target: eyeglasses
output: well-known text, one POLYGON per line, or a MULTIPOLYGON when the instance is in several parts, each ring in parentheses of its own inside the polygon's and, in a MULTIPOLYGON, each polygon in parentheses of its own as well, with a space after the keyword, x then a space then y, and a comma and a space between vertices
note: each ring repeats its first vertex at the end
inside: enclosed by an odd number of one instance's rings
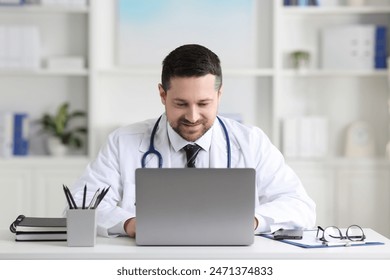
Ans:
POLYGON ((342 243, 348 244, 352 242, 363 242, 366 238, 363 230, 360 226, 356 225, 350 225, 346 230, 345 235, 343 235, 341 230, 335 226, 329 226, 324 229, 318 225, 316 238, 324 244, 336 243, 337 244, 344 244, 342 243))

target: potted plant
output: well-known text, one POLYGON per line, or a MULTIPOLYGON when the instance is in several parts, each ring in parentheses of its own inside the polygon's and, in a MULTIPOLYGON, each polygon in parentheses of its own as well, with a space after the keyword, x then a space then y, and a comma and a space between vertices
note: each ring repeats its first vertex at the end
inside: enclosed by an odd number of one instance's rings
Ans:
POLYGON ((38 121, 42 128, 43 132, 47 133, 50 137, 48 139, 48 149, 50 154, 53 155, 58 156, 66 154, 69 148, 78 149, 82 147, 84 143, 82 135, 87 133, 87 128, 80 126, 71 127, 71 122, 76 119, 86 116, 85 112, 77 111, 69 112, 69 104, 65 102, 58 107, 57 112, 53 115, 45 113, 38 121))
POLYGON ((302 50, 296 50, 291 53, 291 55, 293 66, 296 69, 305 69, 308 67, 310 58, 310 54, 308 51, 302 50))

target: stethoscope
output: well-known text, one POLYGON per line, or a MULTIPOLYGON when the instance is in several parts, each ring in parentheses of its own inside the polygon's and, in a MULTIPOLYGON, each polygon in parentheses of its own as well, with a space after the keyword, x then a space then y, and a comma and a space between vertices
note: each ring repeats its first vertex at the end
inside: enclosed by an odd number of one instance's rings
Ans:
MULTIPOLYGON (((163 159, 161 154, 155 149, 154 144, 154 140, 157 130, 160 121, 162 116, 160 116, 157 120, 154 126, 151 134, 150 143, 148 151, 145 152, 141 160, 142 169, 146 167, 146 158, 150 155, 154 154, 158 159, 158 168, 162 168, 163 163, 163 159)), ((227 148, 227 168, 231 168, 231 153, 230 140, 227 129, 225 125, 221 119, 217 116, 217 118, 224 132, 226 140, 227 148)))

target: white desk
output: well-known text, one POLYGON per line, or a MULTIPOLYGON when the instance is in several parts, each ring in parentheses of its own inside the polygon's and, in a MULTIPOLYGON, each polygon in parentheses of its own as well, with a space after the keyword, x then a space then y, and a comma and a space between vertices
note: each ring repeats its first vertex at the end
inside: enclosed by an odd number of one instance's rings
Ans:
POLYGON ((140 260, 145 259, 390 259, 390 240, 370 229, 365 229, 367 239, 385 243, 385 245, 372 246, 306 249, 287 244, 262 237, 256 236, 254 245, 249 246, 225 247, 214 247, 210 246, 198 247, 146 247, 136 246, 134 240, 128 237, 112 238, 108 238, 98 237, 96 247, 67 247, 67 242, 15 242, 13 234, 7 230, 0 230, 0 259, 59 259, 63 260, 68 259, 136 259, 140 260))

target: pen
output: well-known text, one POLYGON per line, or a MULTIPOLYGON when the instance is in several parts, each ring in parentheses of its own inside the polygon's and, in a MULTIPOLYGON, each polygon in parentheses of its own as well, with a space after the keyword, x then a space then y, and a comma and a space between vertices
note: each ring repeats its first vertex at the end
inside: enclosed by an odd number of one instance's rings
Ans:
POLYGON ((102 194, 100 200, 99 198, 99 202, 97 206, 98 206, 103 199, 105 195, 106 195, 110 188, 110 186, 105 190, 104 190, 102 194))
POLYGON ((87 186, 85 183, 83 195, 82 209, 85 209, 86 198, 87 190, 87 186))
POLYGON ((94 204, 94 203, 98 196, 100 189, 100 187, 95 193, 91 201, 90 202, 90 203, 87 209, 94 209, 92 208, 94 204))
POLYGON ((66 185, 63 185, 63 189, 69 206, 69 209, 73 209, 73 206, 71 202, 65 186, 66 185))
POLYGON ((100 203, 103 199, 105 195, 106 195, 110 188, 110 186, 106 189, 104 188, 97 198, 94 206, 93 209, 96 209, 100 203))
POLYGON ((66 185, 65 188, 72 203, 73 203, 73 207, 74 209, 78 209, 78 208, 69 189, 66 185))

